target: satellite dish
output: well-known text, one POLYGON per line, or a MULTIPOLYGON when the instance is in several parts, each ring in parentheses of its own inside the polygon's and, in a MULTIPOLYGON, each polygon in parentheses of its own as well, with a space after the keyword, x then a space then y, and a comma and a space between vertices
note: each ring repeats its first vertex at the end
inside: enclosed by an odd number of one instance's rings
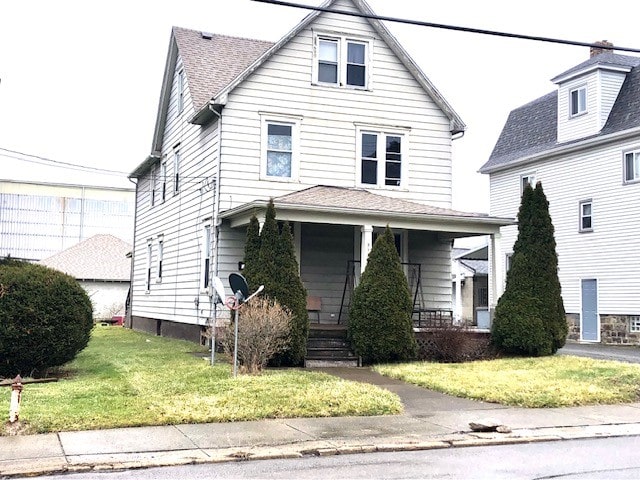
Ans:
POLYGON ((231 288, 233 294, 236 295, 239 291, 242 296, 241 301, 242 303, 249 295, 249 290, 247 282, 245 278, 241 274, 235 273, 231 273, 229 276, 229 281, 231 288))
POLYGON ((213 280, 213 285, 215 293, 217 296, 215 300, 215 303, 223 303, 226 297, 224 286, 222 282, 219 277, 214 277, 213 280))

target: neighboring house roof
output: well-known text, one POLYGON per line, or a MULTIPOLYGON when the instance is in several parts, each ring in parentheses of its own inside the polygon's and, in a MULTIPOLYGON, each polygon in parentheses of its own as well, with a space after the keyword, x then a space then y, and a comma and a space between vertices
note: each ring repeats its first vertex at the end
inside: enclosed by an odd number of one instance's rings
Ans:
POLYGON ((460 263, 474 272, 475 275, 488 275, 489 271, 488 264, 488 260, 477 260, 459 259, 460 263))
POLYGON ((130 281, 131 260, 127 256, 133 246, 114 236, 106 234, 99 234, 91 237, 59 253, 38 262, 43 265, 63 272, 79 280, 130 281))
MULTIPOLYGON (((456 228, 456 224, 468 226, 472 225, 492 229, 507 225, 515 224, 514 219, 493 217, 483 213, 464 212, 445 208, 436 207, 373 193, 363 189, 331 186, 316 186, 288 194, 273 199, 280 219, 302 221, 320 221, 330 218, 331 223, 338 223, 361 222, 365 218, 370 218, 369 222, 406 221, 416 225, 427 225, 434 230, 450 231, 456 228)), ((232 220, 232 226, 244 225, 253 214, 262 214, 267 204, 267 200, 256 200, 220 213, 221 217, 232 220)))
MULTIPOLYGON (((584 138, 562 143, 557 143, 557 90, 537 99, 512 111, 509 116, 488 161, 480 169, 480 173, 489 173, 561 147, 570 147, 585 141, 584 138)), ((616 66, 631 69, 625 79, 607 120, 600 132, 587 138, 593 139, 635 128, 640 127, 640 58, 609 53, 603 53, 590 59, 554 78, 556 79, 597 66, 605 68, 616 66)))

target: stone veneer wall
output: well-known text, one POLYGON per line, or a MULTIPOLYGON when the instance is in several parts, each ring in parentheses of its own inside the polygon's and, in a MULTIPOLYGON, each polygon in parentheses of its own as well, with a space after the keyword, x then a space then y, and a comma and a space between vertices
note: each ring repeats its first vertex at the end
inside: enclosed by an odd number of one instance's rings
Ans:
POLYGON ((629 315, 610 315, 600 314, 601 328, 601 343, 608 344, 620 344, 635 345, 640 344, 640 332, 630 332, 630 326, 631 320, 629 315))
MULTIPOLYGON (((601 343, 606 344, 640 345, 640 332, 631 332, 630 329, 631 316, 627 315, 616 315, 600 314, 601 343)), ((568 313, 566 315, 568 326, 568 340, 580 341, 580 314, 568 313)))
POLYGON ((580 314, 568 313, 567 312, 566 317, 568 325, 568 334, 567 338, 570 340, 574 340, 576 341, 580 340, 580 314))

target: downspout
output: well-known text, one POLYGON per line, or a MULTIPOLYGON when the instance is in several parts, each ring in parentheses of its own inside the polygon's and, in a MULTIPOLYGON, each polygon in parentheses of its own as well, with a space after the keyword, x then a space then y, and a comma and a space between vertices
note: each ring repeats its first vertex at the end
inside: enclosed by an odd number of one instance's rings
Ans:
POLYGON ((138 210, 138 182, 129 177, 128 180, 135 185, 134 208, 134 228, 132 245, 130 275, 129 298, 129 305, 125 312, 125 326, 133 330, 132 312, 133 304, 134 269, 134 264, 136 245, 137 216, 138 210))
MULTIPOLYGON (((212 182, 212 197, 212 216, 213 240, 211 243, 211 251, 210 256, 213 260, 211 267, 213 275, 210 275, 210 282, 213 282, 213 278, 218 276, 218 257, 217 253, 218 247, 219 225, 218 209, 220 194, 220 183, 222 139, 222 133, 221 129, 222 123, 222 114, 215 110, 214 106, 210 103, 207 108, 217 117, 218 159, 217 171, 212 182)), ((210 363, 212 367, 215 362, 215 344, 217 320, 217 305, 215 301, 217 296, 216 289, 209 287, 210 316, 212 323, 211 350, 211 356, 210 363)), ((224 298, 219 301, 226 302, 224 298)))

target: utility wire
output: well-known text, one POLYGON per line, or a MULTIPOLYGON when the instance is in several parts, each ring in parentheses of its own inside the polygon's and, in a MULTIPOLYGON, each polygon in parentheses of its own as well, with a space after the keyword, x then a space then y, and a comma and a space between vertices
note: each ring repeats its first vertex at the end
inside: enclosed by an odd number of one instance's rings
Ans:
POLYGON ((35 155, 12 150, 0 147, 0 153, 7 157, 31 163, 33 163, 77 170, 90 171, 98 172, 111 175, 128 175, 127 172, 118 171, 93 167, 55 160, 35 155))
MULTIPOLYGON (((401 18, 347 11, 290 2, 283 0, 251 0, 256 2, 297 8, 332 13, 349 16, 364 18, 428 27, 472 33, 495 36, 561 44, 567 45, 603 48, 603 46, 592 42, 585 42, 522 34, 503 32, 469 27, 465 27, 401 18)), ((614 50, 637 53, 640 53, 640 49, 627 47, 613 46, 605 46, 606 50, 614 50)))

